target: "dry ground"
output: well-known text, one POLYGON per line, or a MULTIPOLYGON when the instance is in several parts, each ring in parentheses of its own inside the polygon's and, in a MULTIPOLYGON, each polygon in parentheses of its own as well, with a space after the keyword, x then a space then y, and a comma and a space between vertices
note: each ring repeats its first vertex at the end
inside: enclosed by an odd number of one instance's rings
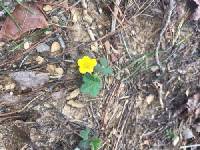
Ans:
POLYGON ((80 140, 79 133, 81 129, 89 128, 102 139, 102 150, 145 150, 178 149, 182 146, 200 144, 200 120, 199 116, 200 110, 200 44, 199 23, 191 20, 191 7, 185 0, 175 1, 169 24, 160 40, 159 36, 167 20, 169 1, 151 0, 122 0, 118 8, 115 2, 107 1, 88 0, 86 5, 81 1, 65 1, 59 0, 47 2, 54 8, 50 11, 45 13, 49 24, 49 29, 34 30, 15 41, 5 42, 0 48, 0 141, 0 149, 13 150, 32 149, 73 150, 80 140), (103 79, 104 86, 99 96, 95 98, 79 93, 79 88, 81 84, 81 76, 78 71, 76 61, 84 55, 88 55, 97 58, 104 56, 108 59, 110 65, 114 71, 113 75, 103 79), (19 71, 34 71, 38 73, 49 73, 50 77, 47 83, 41 86, 36 86, 32 88, 24 88, 11 77, 11 73, 19 71), (165 70, 160 69, 156 61, 156 47, 159 39, 161 43, 159 49, 159 60, 165 70), (50 47, 55 41, 59 42, 62 51, 52 53, 50 47), (50 48, 44 52, 38 52, 37 47, 41 43, 50 48), (24 43, 27 39, 32 44, 28 49, 24 49, 24 43), (116 27, 111 32, 112 20, 116 20, 116 27), (114 8, 119 10, 118 16, 114 16, 114 8), (55 72, 55 68, 62 68, 64 72, 55 72))

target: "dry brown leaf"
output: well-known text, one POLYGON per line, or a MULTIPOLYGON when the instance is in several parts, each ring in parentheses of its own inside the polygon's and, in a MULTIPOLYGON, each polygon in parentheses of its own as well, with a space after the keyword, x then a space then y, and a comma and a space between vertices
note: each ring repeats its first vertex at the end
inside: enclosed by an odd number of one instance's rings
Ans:
POLYGON ((193 15, 193 19, 197 21, 198 20, 200 19, 200 0, 193 0, 198 6, 195 11, 193 15))
POLYGON ((13 19, 14 17, 15 22, 9 17, 7 17, 1 29, 0 34, 0 39, 9 40, 15 40, 17 39, 25 33, 31 30, 37 29, 40 28, 45 28, 49 25, 48 24, 44 16, 38 7, 39 6, 35 3, 24 3, 22 7, 22 5, 18 5, 16 6, 14 12, 12 13, 13 19))

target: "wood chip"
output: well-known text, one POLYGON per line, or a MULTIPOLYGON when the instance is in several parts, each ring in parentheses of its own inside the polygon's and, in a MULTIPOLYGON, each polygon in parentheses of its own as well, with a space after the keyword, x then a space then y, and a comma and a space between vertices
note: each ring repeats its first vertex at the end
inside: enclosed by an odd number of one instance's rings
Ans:
POLYGON ((73 100, 71 100, 67 102, 67 104, 73 107, 78 108, 83 108, 85 106, 81 103, 73 100))
POLYGON ((78 89, 76 89, 70 93, 66 98, 66 100, 74 99, 75 98, 80 94, 80 90, 78 89))

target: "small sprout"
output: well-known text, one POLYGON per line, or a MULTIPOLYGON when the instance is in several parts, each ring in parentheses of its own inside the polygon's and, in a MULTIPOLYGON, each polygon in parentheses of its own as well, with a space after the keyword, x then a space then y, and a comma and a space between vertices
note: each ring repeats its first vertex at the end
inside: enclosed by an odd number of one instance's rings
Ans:
POLYGON ((92 59, 88 56, 84 56, 84 57, 78 60, 78 62, 79 70, 81 74, 91 73, 94 71, 94 67, 98 64, 97 63, 96 59, 92 59))
POLYGON ((169 130, 166 130, 166 134, 167 138, 173 140, 176 136, 176 135, 171 129, 167 129, 169 130))
POLYGON ((101 146, 101 139, 95 136, 92 136, 90 131, 87 127, 86 129, 81 131, 80 134, 80 136, 82 139, 79 143, 78 145, 81 150, 90 150, 88 149, 95 150, 99 150, 99 149, 101 146))

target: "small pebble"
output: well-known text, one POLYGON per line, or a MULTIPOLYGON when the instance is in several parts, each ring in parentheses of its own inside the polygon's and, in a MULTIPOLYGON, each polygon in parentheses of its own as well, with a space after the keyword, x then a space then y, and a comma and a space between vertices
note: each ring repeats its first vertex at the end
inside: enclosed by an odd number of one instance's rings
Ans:
POLYGON ((72 21, 74 23, 76 23, 79 19, 80 15, 78 10, 74 9, 71 9, 72 21))
POLYGON ((58 75, 63 75, 64 74, 64 70, 63 69, 59 67, 60 68, 55 68, 55 73, 58 75))
POLYGON ((155 95, 150 94, 150 95, 146 97, 146 101, 148 105, 149 105, 153 102, 155 97, 153 96, 155 95))
POLYGON ((56 66, 51 64, 47 64, 47 67, 46 69, 52 76, 55 72, 56 66))
POLYGON ((175 138, 173 138, 173 146, 176 146, 178 143, 180 139, 179 136, 175 136, 175 138))
POLYGON ((52 6, 48 5, 45 5, 43 8, 44 11, 47 12, 52 10, 53 9, 52 6))
POLYGON ((0 42, 0 47, 3 47, 5 44, 5 42, 0 42))
POLYGON ((24 48, 25 50, 30 48, 30 44, 27 40, 24 44, 24 48))
POLYGON ((14 84, 16 83, 12 83, 5 85, 5 90, 10 90, 14 89, 16 85, 14 84))
POLYGON ((45 31, 45 34, 48 35, 52 33, 52 31, 45 31))
POLYGON ((53 16, 52 19, 53 24, 54 23, 58 23, 59 22, 59 18, 57 16, 53 16))
POLYGON ((51 46, 51 52, 53 53, 61 50, 61 46, 60 46, 59 42, 53 42, 51 46))
POLYGON ((42 53, 42 52, 46 52, 50 51, 50 46, 46 45, 48 44, 43 43, 39 44, 36 48, 37 52, 42 53))
POLYGON ((155 72, 159 70, 159 67, 157 66, 153 66, 150 68, 152 72, 155 72))
POLYGON ((83 20, 90 24, 92 24, 93 20, 93 18, 87 14, 85 14, 83 18, 83 20))
POLYGON ((40 56, 39 55, 36 59, 36 60, 39 65, 43 63, 44 62, 44 58, 40 56))
POLYGON ((98 43, 96 42, 92 44, 91 45, 91 51, 96 52, 98 52, 98 43))

